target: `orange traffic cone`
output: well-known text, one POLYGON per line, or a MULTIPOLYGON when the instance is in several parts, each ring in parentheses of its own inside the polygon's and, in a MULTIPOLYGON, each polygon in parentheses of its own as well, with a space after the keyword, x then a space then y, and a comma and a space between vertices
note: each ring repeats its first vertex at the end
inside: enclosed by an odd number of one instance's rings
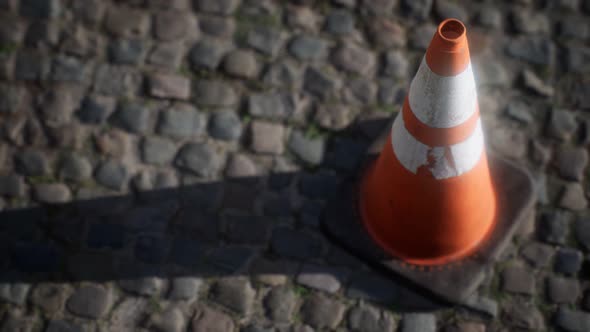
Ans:
POLYGON ((367 171, 362 179, 360 197, 360 211, 363 222, 371 237, 387 252, 411 264, 422 265, 444 264, 471 254, 492 230, 496 213, 496 198, 490 175, 484 144, 474 79, 471 66, 465 26, 459 20, 447 19, 440 24, 412 83, 401 112, 394 122, 391 133, 377 160, 367 171))

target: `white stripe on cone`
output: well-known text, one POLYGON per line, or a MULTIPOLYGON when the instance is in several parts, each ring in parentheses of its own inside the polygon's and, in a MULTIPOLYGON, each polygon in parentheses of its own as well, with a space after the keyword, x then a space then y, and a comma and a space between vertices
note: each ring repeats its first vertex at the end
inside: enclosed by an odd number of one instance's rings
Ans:
POLYGON ((463 72, 454 76, 441 76, 433 72, 428 65, 424 57, 422 62, 411 84, 409 94, 409 105, 413 112, 419 120, 430 127, 441 128, 448 128, 456 126, 462 123, 470 117, 476 109, 477 98, 476 89, 471 64, 469 64, 463 72))
POLYGON ((419 168, 426 165, 428 169, 436 179, 444 179, 459 176, 470 170, 477 165, 484 150, 483 132, 479 118, 473 133, 463 141, 454 145, 437 147, 430 147, 420 142, 407 131, 402 117, 400 113, 394 122, 392 130, 393 134, 391 138, 394 152, 397 158, 404 167, 412 173, 416 174, 419 168))

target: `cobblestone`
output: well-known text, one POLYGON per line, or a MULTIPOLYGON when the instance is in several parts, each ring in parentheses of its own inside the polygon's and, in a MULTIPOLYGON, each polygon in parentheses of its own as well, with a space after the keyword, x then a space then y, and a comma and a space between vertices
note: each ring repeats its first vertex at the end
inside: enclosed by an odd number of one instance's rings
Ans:
POLYGON ((275 322, 282 323, 288 323, 291 321, 295 311, 297 302, 297 297, 291 288, 287 286, 279 286, 273 288, 266 297, 264 301, 266 309, 267 316, 275 322))
POLYGON ((562 307, 560 307, 557 312, 556 317, 556 324, 563 329, 569 332, 581 332, 590 329, 590 314, 580 311, 573 310, 562 307))
POLYGON ((192 321, 191 326, 191 331, 194 332, 207 331, 216 332, 233 331, 235 326, 234 322, 230 316, 220 311, 203 306, 203 307, 198 308, 192 321))
POLYGON ((301 309, 301 313, 303 321, 316 329, 320 329, 324 328, 333 329, 338 325, 343 318, 345 309, 345 306, 337 301, 329 298, 319 293, 315 293, 305 301, 301 309))
POLYGON ((211 146, 200 143, 189 143, 182 147, 177 156, 175 162, 175 164, 179 167, 195 173, 200 176, 205 177, 212 176, 221 166, 221 159, 211 146))
POLYGON ((86 285, 76 290, 67 301, 66 305, 69 311, 78 316, 89 318, 99 318, 104 316, 108 311, 112 304, 112 295, 111 291, 101 286, 95 285, 86 285))
POLYGON ((238 116, 235 112, 231 111, 220 111, 212 115, 209 124, 209 133, 211 137, 218 139, 227 141, 231 141, 238 140, 242 133, 242 124, 238 116))
POLYGON ((217 302, 243 315, 249 315, 252 309, 253 301, 256 293, 247 279, 236 277, 227 277, 229 278, 224 278, 219 281, 213 286, 212 293, 213 299, 217 302))
POLYGON ((385 312, 381 313, 378 309, 372 306, 362 304, 349 311, 348 318, 348 324, 352 331, 357 331, 376 332, 380 331, 387 332, 392 332, 397 326, 393 317, 385 312))
POLYGON ((571 303, 575 302, 581 293, 579 284, 577 280, 571 279, 567 279, 559 277, 549 277, 547 280, 547 291, 548 297, 552 303, 571 303))
POLYGON ((324 291, 330 293, 336 293, 340 288, 342 283, 345 282, 348 274, 346 270, 335 268, 327 268, 320 265, 306 264, 299 273, 296 280, 299 283, 308 287, 324 291))
POLYGON ((408 313, 403 316, 401 324, 401 332, 416 332, 420 331, 427 332, 432 332, 436 331, 436 318, 433 314, 417 313, 408 313))

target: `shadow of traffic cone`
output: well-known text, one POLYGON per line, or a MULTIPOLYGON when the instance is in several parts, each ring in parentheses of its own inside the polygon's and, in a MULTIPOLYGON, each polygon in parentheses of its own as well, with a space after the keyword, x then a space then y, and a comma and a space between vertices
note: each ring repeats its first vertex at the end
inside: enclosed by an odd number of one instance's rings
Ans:
POLYGON ((496 207, 496 201, 488 167, 465 28, 459 20, 449 19, 440 24, 412 83, 401 112, 393 124, 391 135, 382 150, 378 159, 366 173, 361 186, 360 201, 360 211, 364 224, 375 241, 389 253, 412 264, 421 265, 443 264, 468 255, 484 238, 493 225, 496 207))
POLYGON ((485 278, 487 271, 497 262, 519 228, 528 220, 534 220, 534 201, 533 181, 527 171, 504 159, 486 153, 473 75, 471 67, 465 27, 459 20, 449 19, 440 24, 412 83, 403 107, 390 129, 373 143, 357 178, 344 181, 336 197, 328 202, 321 224, 322 230, 331 240, 379 271, 394 274, 415 288, 443 300, 470 306, 474 303, 470 297, 485 278))

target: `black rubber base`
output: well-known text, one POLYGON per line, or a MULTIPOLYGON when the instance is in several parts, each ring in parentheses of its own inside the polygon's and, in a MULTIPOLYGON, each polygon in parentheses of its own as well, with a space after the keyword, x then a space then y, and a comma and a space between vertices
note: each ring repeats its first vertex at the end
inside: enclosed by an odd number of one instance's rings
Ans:
MULTIPOLYGON (((339 196, 329 203, 322 221, 322 229, 327 236, 340 246, 367 263, 378 268, 386 273, 393 273, 413 286, 448 302, 464 304, 467 299, 477 288, 484 279, 486 271, 499 257, 523 221, 527 220, 534 211, 535 199, 532 180, 527 171, 505 160, 489 155, 490 170, 497 196, 498 213, 495 227, 490 237, 480 245, 476 252, 467 258, 443 266, 426 267, 410 265, 386 253, 372 240, 361 221, 358 211, 358 179, 344 184, 339 196)), ((376 155, 372 154, 365 165, 374 161, 376 155)), ((373 153, 381 149, 374 148, 373 153)))

